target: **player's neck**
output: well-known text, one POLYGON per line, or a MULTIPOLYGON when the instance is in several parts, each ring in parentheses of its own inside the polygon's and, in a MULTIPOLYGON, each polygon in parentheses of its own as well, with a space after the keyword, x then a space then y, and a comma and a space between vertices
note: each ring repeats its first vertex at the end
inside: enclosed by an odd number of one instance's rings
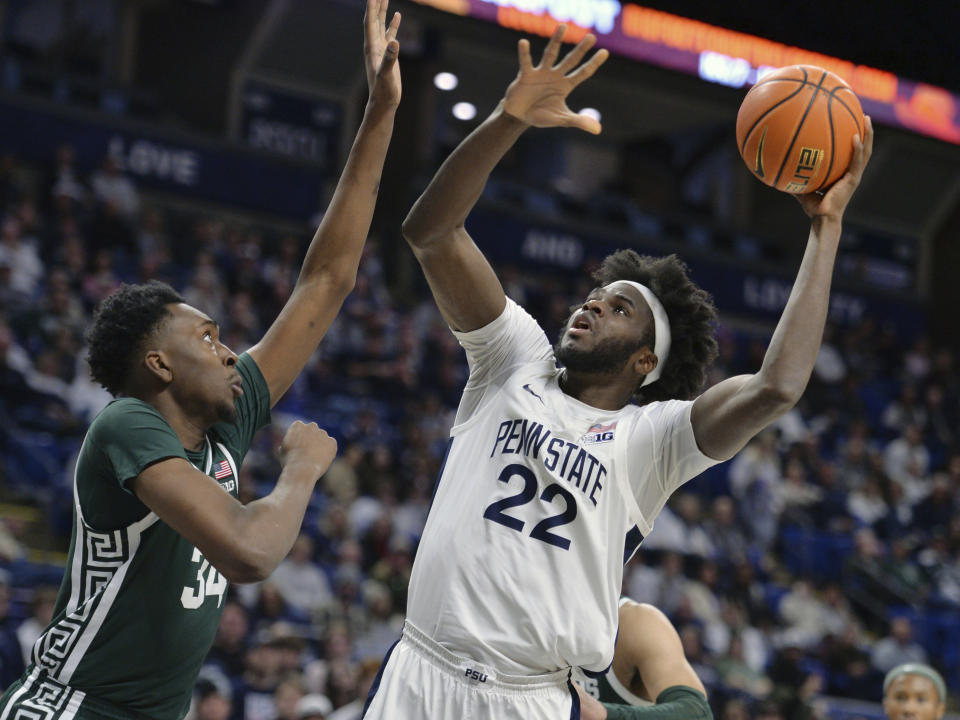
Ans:
POLYGON ((589 406, 603 410, 618 410, 629 404, 635 385, 635 380, 631 378, 627 379, 612 377, 606 374, 602 376, 572 372, 565 367, 560 378, 560 387, 564 393, 589 406))
POLYGON ((205 433, 208 426, 202 419, 195 417, 178 404, 167 393, 161 393, 150 398, 143 399, 153 406, 163 417, 171 427, 185 449, 194 451, 202 449, 204 443, 205 433))

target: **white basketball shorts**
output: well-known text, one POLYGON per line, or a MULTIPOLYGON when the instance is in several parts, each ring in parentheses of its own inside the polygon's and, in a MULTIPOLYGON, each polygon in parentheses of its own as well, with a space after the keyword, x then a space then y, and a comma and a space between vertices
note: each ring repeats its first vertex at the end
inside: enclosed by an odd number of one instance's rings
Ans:
POLYGON ((363 720, 548 720, 580 720, 580 698, 571 683, 569 670, 534 676, 515 676, 499 673, 491 668, 468 658, 460 657, 440 646, 407 620, 401 638, 388 653, 373 684, 362 716, 363 720))

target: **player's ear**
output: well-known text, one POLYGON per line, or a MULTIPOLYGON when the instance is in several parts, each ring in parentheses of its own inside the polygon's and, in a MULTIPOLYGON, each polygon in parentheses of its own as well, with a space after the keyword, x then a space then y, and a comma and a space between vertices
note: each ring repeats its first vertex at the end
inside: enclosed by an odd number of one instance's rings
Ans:
POLYGON ((148 350, 145 354, 143 364, 149 375, 165 385, 173 381, 173 372, 164 353, 159 350, 148 350))
POLYGON ((634 368, 638 376, 645 376, 651 373, 657 367, 658 361, 657 357, 649 346, 644 346, 634 354, 634 368))

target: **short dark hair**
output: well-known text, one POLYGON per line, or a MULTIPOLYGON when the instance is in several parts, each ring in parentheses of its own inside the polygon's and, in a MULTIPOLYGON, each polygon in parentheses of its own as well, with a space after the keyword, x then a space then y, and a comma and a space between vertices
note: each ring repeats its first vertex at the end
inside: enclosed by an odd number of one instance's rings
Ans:
POLYGON ((142 351, 144 341, 154 332, 169 315, 168 305, 185 302, 183 297, 167 284, 155 280, 144 284, 123 284, 102 302, 94 317, 93 325, 87 334, 89 349, 88 359, 92 378, 115 396, 124 391, 136 358, 142 351))
POLYGON ((708 369, 718 354, 715 333, 717 314, 711 295, 693 283, 689 278, 686 264, 674 254, 661 257, 642 256, 629 248, 608 255, 593 274, 594 279, 602 286, 621 280, 638 282, 648 287, 660 301, 666 311, 670 324, 672 340, 667 362, 659 379, 642 389, 638 387, 636 393, 641 402, 672 399, 690 399, 699 394, 705 383, 708 369))

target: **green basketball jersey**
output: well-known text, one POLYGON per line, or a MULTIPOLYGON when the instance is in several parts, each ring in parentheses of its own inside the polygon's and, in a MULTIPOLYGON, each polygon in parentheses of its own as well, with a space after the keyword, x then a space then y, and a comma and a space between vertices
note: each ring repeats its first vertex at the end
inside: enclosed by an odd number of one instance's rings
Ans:
POLYGON ((580 678, 580 682, 585 691, 599 701, 604 703, 637 706, 647 706, 655 704, 634 694, 620 682, 611 666, 606 673, 595 678, 585 676, 580 678))
MULTIPOLYGON (((128 488, 128 482, 149 465, 170 457, 182 457, 218 481, 224 491, 236 496, 239 467, 258 429, 269 421, 269 390, 252 357, 243 353, 236 365, 243 379, 244 394, 236 400, 237 420, 212 426, 199 453, 186 451, 169 425, 151 405, 130 397, 113 401, 95 418, 84 440, 78 460, 74 486, 74 526, 65 575, 50 624, 33 647, 31 666, 21 682, 0 702, 45 717, 180 719, 185 715, 199 669, 213 641, 225 599, 228 581, 187 541, 142 504, 128 488), (66 712, 73 705, 76 715, 66 712)), ((5 707, 0 716, 6 718, 13 707, 5 707)))

